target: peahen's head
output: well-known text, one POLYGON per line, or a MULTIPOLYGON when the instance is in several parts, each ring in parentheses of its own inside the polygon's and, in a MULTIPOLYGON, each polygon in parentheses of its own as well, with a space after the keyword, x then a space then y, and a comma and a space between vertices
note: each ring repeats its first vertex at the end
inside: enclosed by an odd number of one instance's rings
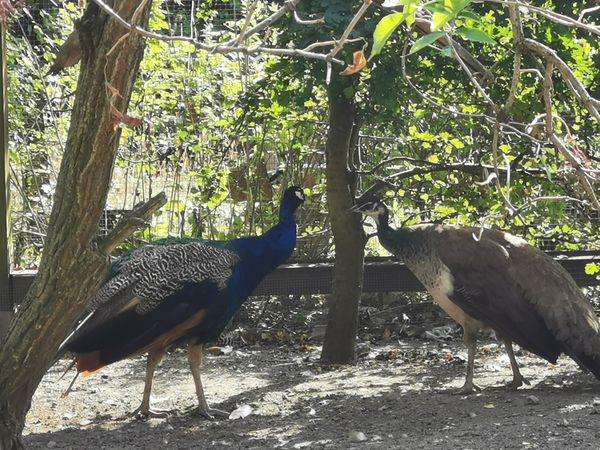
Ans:
POLYGON ((389 212, 387 207, 384 203, 379 200, 374 200, 366 203, 354 205, 351 209, 351 211, 360 213, 366 216, 371 217, 375 220, 377 224, 387 224, 389 217, 389 212))
POLYGON ((285 220, 293 219, 293 215, 295 211, 305 200, 305 195, 303 191, 300 187, 293 186, 285 190, 282 200, 280 212, 280 218, 282 221, 285 220))

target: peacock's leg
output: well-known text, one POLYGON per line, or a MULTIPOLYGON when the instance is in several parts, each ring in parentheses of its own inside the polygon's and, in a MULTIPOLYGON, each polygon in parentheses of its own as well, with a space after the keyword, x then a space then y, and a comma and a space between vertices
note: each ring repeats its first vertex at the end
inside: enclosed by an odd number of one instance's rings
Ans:
POLYGON ((513 375, 513 380, 505 386, 507 389, 515 390, 524 384, 530 385, 530 383, 520 372, 514 353, 511 341, 503 338, 502 340, 505 346, 510 362, 513 375))
POLYGON ((199 405, 198 406, 198 410, 201 415, 209 420, 213 420, 215 415, 219 415, 225 417, 229 417, 229 413, 221 410, 210 408, 207 403, 205 397, 201 380, 200 372, 200 368, 202 364, 203 352, 203 345, 199 344, 190 344, 188 347, 188 359, 193 377, 199 405))
POLYGON ((473 383, 474 363, 476 349, 477 331, 479 330, 463 326, 464 334, 464 342, 468 352, 467 371, 464 385, 455 393, 460 394, 469 394, 482 389, 473 383))
POLYGON ((148 352, 147 359, 146 376, 142 402, 140 406, 131 414, 135 416, 138 415, 145 417, 167 417, 168 415, 167 411, 157 410, 150 409, 150 397, 154 371, 156 367, 161 361, 164 356, 164 350, 148 352))

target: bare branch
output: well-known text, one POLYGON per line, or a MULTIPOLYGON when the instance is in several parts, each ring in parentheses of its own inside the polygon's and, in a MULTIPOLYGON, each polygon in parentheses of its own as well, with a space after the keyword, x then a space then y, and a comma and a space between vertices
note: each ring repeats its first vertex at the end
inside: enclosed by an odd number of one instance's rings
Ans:
MULTIPOLYGON (((309 52, 315 49, 316 48, 329 46, 333 46, 337 45, 338 41, 334 40, 330 40, 332 41, 327 41, 317 42, 309 45, 302 50, 308 52, 309 52)), ((349 39, 347 39, 345 43, 363 42, 366 40, 362 37, 357 38, 349 39)))
POLYGON ((252 17, 256 9, 258 2, 259 1, 255 0, 250 6, 247 11, 246 16, 238 37, 235 42, 234 47, 240 45, 246 38, 246 32, 249 25, 252 17))
POLYGON ((558 55, 554 50, 549 47, 534 40, 526 38, 523 42, 525 48, 541 57, 547 61, 554 64, 561 74, 574 94, 588 111, 596 120, 600 121, 600 113, 598 109, 600 102, 592 97, 588 92, 585 87, 570 68, 558 55))
MULTIPOLYGON (((268 54, 276 56, 281 56, 300 57, 325 61, 328 63, 334 63, 345 67, 346 63, 330 56, 297 49, 272 48, 259 46, 255 47, 239 46, 235 44, 237 38, 229 41, 223 44, 207 44, 199 41, 194 38, 185 36, 169 36, 153 32, 146 30, 141 27, 129 23, 123 19, 111 8, 102 0, 92 0, 102 9, 125 28, 148 38, 171 42, 177 41, 190 43, 199 49, 212 53, 227 54, 234 53, 238 53, 251 55, 256 54, 268 54)), ((273 23, 286 13, 293 9, 300 0, 290 0, 287 4, 268 18, 249 30, 245 34, 245 38, 260 31, 273 23)))
POLYGON ((524 38, 523 30, 519 11, 517 5, 509 5, 509 15, 512 28, 515 53, 513 64, 513 72, 509 94, 505 103, 504 109, 507 113, 510 111, 515 100, 519 84, 521 71, 520 68, 522 56, 522 42, 524 38))
POLYGON ((581 22, 584 16, 593 12, 600 10, 600 5, 597 6, 588 8, 582 10, 577 20, 580 22, 581 22))
POLYGON ((297 12, 298 11, 294 11, 294 18, 297 23, 304 25, 314 25, 318 24, 323 23, 326 21, 323 17, 315 19, 304 19, 300 18, 297 12))
POLYGON ((530 4, 518 1, 510 0, 473 0, 473 3, 486 3, 484 2, 501 4, 506 6, 513 5, 524 8, 539 14, 557 23, 568 26, 579 28, 600 36, 600 27, 584 23, 579 20, 539 7, 534 6, 530 4))
MULTIPOLYGON (((580 162, 573 154, 559 136, 555 133, 553 121, 552 100, 552 94, 553 86, 552 79, 553 61, 547 63, 542 92, 546 111, 546 135, 548 140, 554 145, 570 164, 576 172, 580 184, 586 192, 592 203, 593 208, 600 211, 600 204, 589 179, 580 162)), ((568 127, 566 131, 570 133, 568 127)))
MULTIPOLYGON (((284 6, 283 6, 273 14, 257 24, 246 32, 246 38, 247 38, 267 28, 272 25, 289 12, 295 10, 296 7, 301 0, 288 0, 284 6)), ((231 40, 226 42, 225 45, 228 46, 235 44, 235 39, 231 40)))
POLYGON ((328 55, 328 60, 332 60, 343 47, 349 36, 372 3, 373 0, 364 0, 362 5, 346 28, 336 45, 328 55))
POLYGON ((485 91, 463 60, 452 43, 451 42, 451 47, 452 53, 454 57, 459 63, 459 64, 468 77, 471 82, 475 87, 482 95, 486 101, 492 108, 497 113, 498 107, 488 94, 485 91))

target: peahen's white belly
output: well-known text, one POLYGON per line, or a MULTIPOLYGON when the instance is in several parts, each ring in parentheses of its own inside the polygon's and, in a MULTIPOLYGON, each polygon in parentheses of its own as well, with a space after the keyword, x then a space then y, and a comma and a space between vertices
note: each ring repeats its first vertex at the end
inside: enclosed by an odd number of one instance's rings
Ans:
POLYGON ((409 268, 424 286, 432 297, 434 302, 438 304, 451 318, 457 322, 464 328, 477 329, 484 328, 485 324, 464 312, 460 307, 450 300, 449 295, 451 295, 454 289, 454 284, 452 275, 449 269, 439 260, 434 261, 430 260, 428 264, 423 264, 422 260, 414 262, 407 259, 406 263, 409 268))

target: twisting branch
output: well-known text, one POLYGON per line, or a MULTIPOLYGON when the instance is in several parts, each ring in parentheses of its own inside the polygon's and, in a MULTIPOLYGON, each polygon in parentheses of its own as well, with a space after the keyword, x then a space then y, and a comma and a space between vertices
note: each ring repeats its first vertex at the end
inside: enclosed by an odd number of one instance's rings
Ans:
POLYGON ((594 12, 600 10, 600 5, 597 6, 588 8, 582 10, 577 20, 580 22, 582 22, 583 17, 586 15, 594 12))
POLYGON ((522 42, 524 38, 523 30, 519 11, 517 5, 509 5, 509 15, 512 29, 515 54, 513 64, 513 72, 509 94, 505 103, 504 109, 507 113, 511 110, 517 94, 520 79, 521 69, 520 70, 522 55, 522 42))
POLYGON ((146 202, 134 208, 126 217, 119 221, 113 229, 99 244, 98 249, 102 255, 109 256, 115 248, 131 235, 135 230, 141 226, 145 225, 147 220, 160 208, 166 203, 167 199, 165 193, 161 192, 146 202))

